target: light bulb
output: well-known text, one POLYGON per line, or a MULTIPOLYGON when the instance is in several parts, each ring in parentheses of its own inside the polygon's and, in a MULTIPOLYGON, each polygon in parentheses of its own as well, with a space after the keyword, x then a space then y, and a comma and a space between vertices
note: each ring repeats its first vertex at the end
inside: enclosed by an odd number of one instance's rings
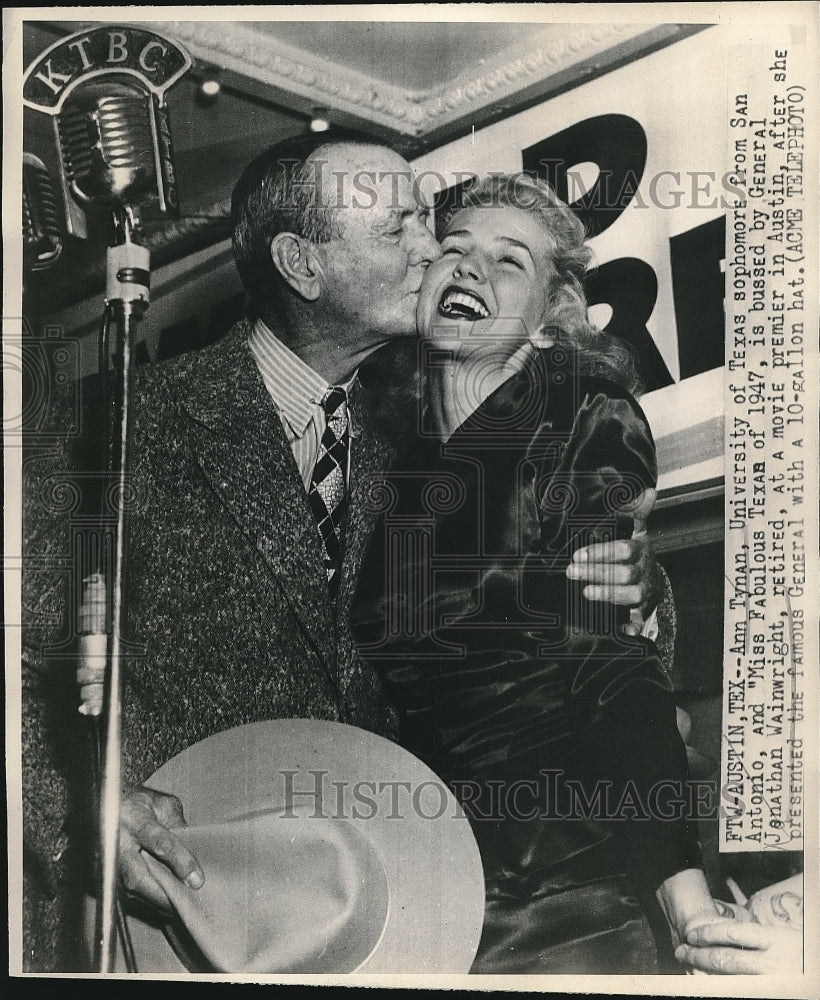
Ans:
POLYGON ((221 84, 218 79, 211 78, 203 80, 200 86, 200 91, 203 96, 209 98, 214 98, 221 92, 221 84))

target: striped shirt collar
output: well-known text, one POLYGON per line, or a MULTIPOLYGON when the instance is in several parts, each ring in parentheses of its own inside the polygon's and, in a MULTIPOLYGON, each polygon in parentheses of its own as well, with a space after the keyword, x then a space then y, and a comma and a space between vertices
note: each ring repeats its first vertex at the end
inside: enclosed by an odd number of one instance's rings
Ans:
MULTIPOLYGON (((281 341, 261 319, 257 319, 249 337, 249 345, 267 390, 293 436, 298 438, 303 436, 314 418, 317 408, 330 385, 305 362, 281 341)), ((341 385, 349 394, 357 381, 356 371, 349 381, 341 385)))

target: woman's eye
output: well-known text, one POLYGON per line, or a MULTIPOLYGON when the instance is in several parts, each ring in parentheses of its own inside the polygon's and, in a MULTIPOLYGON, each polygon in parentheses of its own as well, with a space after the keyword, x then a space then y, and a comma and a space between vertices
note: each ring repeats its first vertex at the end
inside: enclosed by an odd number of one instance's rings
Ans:
POLYGON ((521 270, 524 270, 524 265, 517 259, 513 257, 506 256, 501 258, 502 263, 507 263, 512 265, 521 270))
POLYGON ((443 254, 446 255, 457 254, 459 255, 463 252, 457 247, 455 246, 443 247, 443 254))

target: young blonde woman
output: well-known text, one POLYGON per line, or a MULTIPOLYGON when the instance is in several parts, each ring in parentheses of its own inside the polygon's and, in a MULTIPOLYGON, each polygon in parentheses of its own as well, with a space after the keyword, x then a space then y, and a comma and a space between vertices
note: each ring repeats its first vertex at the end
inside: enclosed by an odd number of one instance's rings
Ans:
POLYGON ((469 816, 481 851, 486 881, 486 918, 474 973, 649 973, 668 968, 661 913, 667 917, 673 945, 693 925, 716 917, 691 826, 685 750, 678 734, 672 687, 651 641, 625 634, 626 611, 586 601, 565 571, 578 546, 630 536, 633 522, 622 512, 656 481, 655 447, 644 416, 630 393, 636 376, 628 349, 589 325, 582 282, 589 257, 581 224, 545 183, 519 175, 494 178, 470 192, 443 234, 443 257, 428 267, 418 304, 426 404, 421 436, 377 492, 385 508, 362 572, 353 622, 361 651, 376 664, 401 715, 401 740, 452 785, 469 816))

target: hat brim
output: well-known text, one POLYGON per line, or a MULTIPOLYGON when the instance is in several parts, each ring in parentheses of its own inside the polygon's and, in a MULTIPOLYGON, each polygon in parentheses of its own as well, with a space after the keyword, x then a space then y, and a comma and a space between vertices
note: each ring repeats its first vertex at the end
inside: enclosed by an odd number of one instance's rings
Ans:
MULTIPOLYGON (((372 846, 386 877, 388 904, 382 932, 371 952, 354 971, 365 974, 467 973, 480 943, 485 893, 481 860, 470 825, 450 790, 425 764, 393 742, 353 726, 328 721, 291 719, 257 722, 216 734, 188 748, 160 768, 146 783, 150 787, 180 797, 189 826, 242 817, 261 810, 313 809, 317 824, 330 819, 347 823, 372 846)), ((130 913, 128 919, 139 973, 187 973, 191 971, 178 957, 161 927, 130 913)), ((121 955, 116 969, 125 971, 121 955)))

